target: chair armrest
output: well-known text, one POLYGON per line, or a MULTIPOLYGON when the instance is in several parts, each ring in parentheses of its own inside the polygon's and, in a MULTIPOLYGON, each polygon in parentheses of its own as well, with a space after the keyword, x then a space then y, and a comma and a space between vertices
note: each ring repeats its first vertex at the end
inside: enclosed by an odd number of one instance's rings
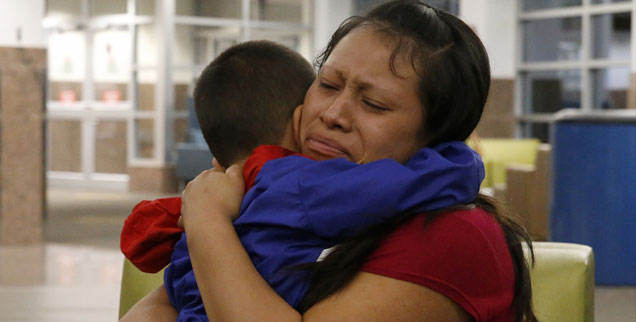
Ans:
POLYGON ((557 321, 561 322, 570 321, 579 321, 590 322, 594 320, 594 255, 591 247, 583 245, 565 243, 545 242, 534 242, 535 263, 531 271, 533 298, 533 303, 538 319, 543 322, 557 321))
POLYGON ((163 270, 154 274, 145 273, 136 268, 128 259, 124 260, 120 295, 119 316, 120 319, 127 313, 129 309, 143 297, 163 283, 163 270))

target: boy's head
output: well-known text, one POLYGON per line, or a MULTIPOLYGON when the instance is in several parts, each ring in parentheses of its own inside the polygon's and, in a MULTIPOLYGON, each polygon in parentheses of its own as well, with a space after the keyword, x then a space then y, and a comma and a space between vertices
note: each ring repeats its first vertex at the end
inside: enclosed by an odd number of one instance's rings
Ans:
POLYGON ((256 146, 268 144, 275 145, 280 143, 291 120, 294 109, 303 102, 305 94, 316 76, 311 65, 299 54, 281 45, 267 41, 249 41, 229 48, 209 64, 202 73, 195 87, 194 94, 195 109, 202 132, 211 152, 221 165, 228 166, 243 158, 247 157, 256 146))

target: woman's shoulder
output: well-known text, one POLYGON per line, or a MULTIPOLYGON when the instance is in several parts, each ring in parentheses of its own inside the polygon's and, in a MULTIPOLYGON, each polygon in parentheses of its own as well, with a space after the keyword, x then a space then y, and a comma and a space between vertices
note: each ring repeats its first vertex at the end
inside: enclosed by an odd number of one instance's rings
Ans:
POLYGON ((478 321, 494 320, 492 315, 506 314, 512 301, 514 289, 514 274, 511 257, 502 229, 494 216, 479 208, 453 210, 440 214, 429 220, 426 214, 419 215, 399 227, 387 237, 376 251, 371 254, 363 266, 362 270, 368 272, 411 282, 430 288, 449 297, 461 306, 478 321))
POLYGON ((405 251, 413 251, 419 253, 424 249, 430 252, 439 251, 441 256, 447 257, 450 251, 454 254, 464 254, 469 255, 475 252, 481 256, 491 255, 497 257, 508 254, 508 247, 500 224, 493 215, 478 207, 474 207, 466 209, 456 209, 435 215, 425 214, 418 215, 403 224, 393 231, 381 245, 380 249, 397 244, 409 245, 412 247, 399 247, 405 251))
POLYGON ((399 227, 394 233, 398 235, 402 233, 409 232, 416 238, 425 238, 430 239, 431 235, 447 235, 450 231, 470 233, 467 237, 479 238, 480 237, 495 241, 503 237, 503 232, 495 216, 476 206, 469 206, 465 208, 454 209, 432 215, 427 213, 421 214, 416 216, 399 227), (423 225, 425 229, 421 229, 423 225))

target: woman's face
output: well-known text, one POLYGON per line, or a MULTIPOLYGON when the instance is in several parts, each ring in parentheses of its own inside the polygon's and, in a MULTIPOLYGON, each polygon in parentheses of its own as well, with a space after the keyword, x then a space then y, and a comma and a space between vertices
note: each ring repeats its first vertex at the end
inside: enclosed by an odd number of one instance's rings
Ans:
POLYGON ((402 57, 397 57, 394 67, 400 77, 393 74, 388 64, 395 45, 394 41, 377 33, 372 27, 359 27, 351 32, 341 40, 331 53, 306 95, 300 123, 299 142, 303 153, 319 160, 343 157, 356 163, 366 163, 385 158, 391 158, 404 164, 423 144, 419 134, 423 125, 421 104, 417 92, 417 77, 409 62, 402 57))

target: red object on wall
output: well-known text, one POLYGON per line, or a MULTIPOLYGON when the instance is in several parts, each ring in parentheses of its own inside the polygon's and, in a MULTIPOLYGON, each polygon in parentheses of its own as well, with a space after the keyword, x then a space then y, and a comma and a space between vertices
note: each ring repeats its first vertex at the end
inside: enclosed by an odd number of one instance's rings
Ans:
POLYGON ((101 99, 103 102, 112 103, 117 103, 121 101, 121 92, 118 90, 105 90, 102 92, 101 99))
POLYGON ((58 99, 61 102, 68 103, 72 103, 77 101, 77 94, 75 91, 71 90, 62 90, 59 92, 58 99))

